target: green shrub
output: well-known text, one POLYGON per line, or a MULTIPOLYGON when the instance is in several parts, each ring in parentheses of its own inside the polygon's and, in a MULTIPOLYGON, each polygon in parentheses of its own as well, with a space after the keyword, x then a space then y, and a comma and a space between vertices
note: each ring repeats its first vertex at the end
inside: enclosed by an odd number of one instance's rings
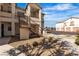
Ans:
POLYGON ((79 44, 79 35, 75 36, 77 37, 75 42, 78 46, 79 44))

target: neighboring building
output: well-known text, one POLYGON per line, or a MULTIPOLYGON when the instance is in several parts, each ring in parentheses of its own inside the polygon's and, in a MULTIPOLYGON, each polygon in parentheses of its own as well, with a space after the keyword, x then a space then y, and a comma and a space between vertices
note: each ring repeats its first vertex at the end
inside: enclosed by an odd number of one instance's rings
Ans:
POLYGON ((62 22, 60 22, 56 24, 56 31, 64 31, 64 23, 62 22))
POLYGON ((11 36, 12 36, 21 35, 19 36, 21 40, 22 39, 27 39, 31 37, 40 36, 42 35, 43 30, 42 29, 44 25, 45 24, 42 24, 43 17, 41 12, 41 8, 37 5, 39 4, 34 3, 30 3, 25 7, 27 8, 23 9, 16 7, 16 4, 14 3, 0 3, 0 37, 11 36))
POLYGON ((72 17, 67 20, 60 23, 57 23, 56 26, 56 31, 60 31, 73 32, 79 32, 79 18, 77 17, 72 17))

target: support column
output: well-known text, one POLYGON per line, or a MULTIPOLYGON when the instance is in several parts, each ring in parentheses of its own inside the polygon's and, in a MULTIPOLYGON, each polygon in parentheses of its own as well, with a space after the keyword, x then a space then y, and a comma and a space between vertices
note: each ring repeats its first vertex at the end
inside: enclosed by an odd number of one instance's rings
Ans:
POLYGON ((39 35, 41 35, 41 10, 39 10, 39 35))
POLYGON ((11 22, 12 33, 13 37, 15 34, 15 20, 14 22, 15 18, 15 3, 13 3, 11 4, 12 8, 12 24, 11 22))
POLYGON ((15 15, 15 3, 13 3, 11 4, 12 8, 12 16, 14 19, 15 15))
POLYGON ((15 34, 15 23, 13 21, 11 25, 12 29, 12 36, 16 35, 15 34))

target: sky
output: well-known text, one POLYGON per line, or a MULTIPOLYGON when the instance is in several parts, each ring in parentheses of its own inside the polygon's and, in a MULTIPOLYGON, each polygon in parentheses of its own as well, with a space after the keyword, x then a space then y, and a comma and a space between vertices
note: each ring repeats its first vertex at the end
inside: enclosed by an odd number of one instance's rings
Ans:
MULTIPOLYGON (((44 18, 44 23, 45 27, 55 27, 55 26, 57 22, 65 20, 71 17, 79 17, 79 3, 39 3, 39 4, 42 9, 42 13, 46 14, 45 15, 44 18)), ((27 4, 28 3, 17 3, 17 6, 23 8, 25 8, 27 4)))

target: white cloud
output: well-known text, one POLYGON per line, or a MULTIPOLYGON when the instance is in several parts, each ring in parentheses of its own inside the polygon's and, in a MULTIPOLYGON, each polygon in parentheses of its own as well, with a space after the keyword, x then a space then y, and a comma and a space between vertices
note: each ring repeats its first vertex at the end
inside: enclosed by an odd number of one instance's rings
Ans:
POLYGON ((58 4, 54 6, 50 7, 47 7, 42 10, 58 10, 62 11, 63 10, 67 10, 76 8, 78 7, 71 5, 73 4, 69 4, 65 3, 67 4, 58 4))
POLYGON ((47 14, 44 16, 45 24, 47 26, 55 26, 56 22, 60 21, 65 20, 70 17, 73 16, 79 17, 79 7, 77 6, 72 5, 74 4, 58 4, 54 6, 50 6, 43 9, 43 13, 47 14))

